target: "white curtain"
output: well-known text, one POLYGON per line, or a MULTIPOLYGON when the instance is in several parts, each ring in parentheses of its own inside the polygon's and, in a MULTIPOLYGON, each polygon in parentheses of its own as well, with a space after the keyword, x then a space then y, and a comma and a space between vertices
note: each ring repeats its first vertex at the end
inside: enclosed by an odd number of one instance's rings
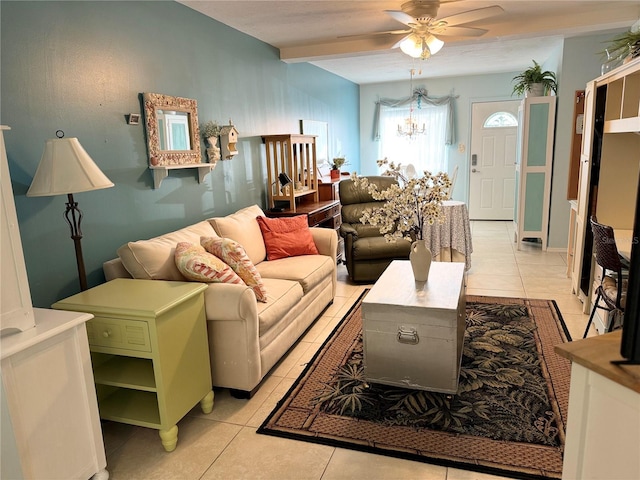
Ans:
POLYGON ((425 133, 410 137, 398 135, 398 124, 403 128, 410 112, 410 105, 399 106, 395 107, 380 105, 379 116, 379 158, 386 158, 391 162, 404 165, 413 164, 419 175, 425 170, 435 173, 442 171, 446 172, 448 163, 446 145, 450 106, 446 104, 438 105, 422 104, 418 101, 413 103, 413 109, 412 116, 420 129, 425 125, 425 133))

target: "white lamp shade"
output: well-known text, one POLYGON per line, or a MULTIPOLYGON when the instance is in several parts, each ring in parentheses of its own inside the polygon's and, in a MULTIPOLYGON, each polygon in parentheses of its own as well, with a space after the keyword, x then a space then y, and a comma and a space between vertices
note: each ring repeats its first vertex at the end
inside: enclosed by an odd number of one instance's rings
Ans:
POLYGON ((115 186, 102 172, 81 145, 77 138, 58 138, 46 140, 45 149, 29 189, 26 195, 30 197, 41 196, 50 196, 83 192, 115 186))
POLYGON ((434 55, 440 51, 444 44, 445 43, 441 40, 432 35, 430 35, 426 38, 426 42, 429 48, 431 55, 434 55))
POLYGON ((414 58, 420 58, 422 54, 422 43, 420 38, 416 34, 411 34, 404 39, 400 44, 400 49, 406 54, 414 58))

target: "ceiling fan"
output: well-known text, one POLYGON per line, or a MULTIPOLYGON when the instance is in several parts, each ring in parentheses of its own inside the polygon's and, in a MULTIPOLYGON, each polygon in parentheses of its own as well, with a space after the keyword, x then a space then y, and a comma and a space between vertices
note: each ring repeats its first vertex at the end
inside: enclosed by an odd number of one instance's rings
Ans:
POLYGON ((498 15, 504 12, 503 8, 497 5, 471 10, 439 19, 437 19, 437 13, 441 3, 450 3, 445 0, 411 0, 401 5, 401 10, 386 10, 385 12, 397 21, 407 25, 410 29, 379 32, 375 34, 381 34, 404 35, 392 48, 400 47, 403 52, 415 58, 425 59, 438 52, 445 43, 438 37, 454 36, 459 37, 473 37, 483 35, 487 30, 463 25, 498 15))

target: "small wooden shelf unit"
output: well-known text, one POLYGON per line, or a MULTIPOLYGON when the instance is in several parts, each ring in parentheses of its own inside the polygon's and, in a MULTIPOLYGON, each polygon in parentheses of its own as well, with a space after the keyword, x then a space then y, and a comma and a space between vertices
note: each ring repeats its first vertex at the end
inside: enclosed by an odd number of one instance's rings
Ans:
POLYGON ((268 188, 267 188, 269 208, 273 208, 276 202, 288 202, 288 207, 292 212, 296 212, 296 199, 303 197, 312 196, 314 202, 319 202, 316 148, 316 136, 299 134, 284 134, 263 136, 266 152, 266 163, 268 188), (279 174, 285 172, 294 183, 283 188, 278 181, 279 174))

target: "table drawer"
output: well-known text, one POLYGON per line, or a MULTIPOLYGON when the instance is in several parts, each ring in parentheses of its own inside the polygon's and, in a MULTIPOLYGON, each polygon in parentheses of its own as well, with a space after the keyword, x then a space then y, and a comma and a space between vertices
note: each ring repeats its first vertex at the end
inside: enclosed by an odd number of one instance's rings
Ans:
POLYGON ((151 345, 148 326, 147 322, 132 320, 116 320, 103 317, 97 317, 87 322, 87 332, 89 344, 93 346, 109 347, 139 351, 151 352, 151 345))
POLYGON ((338 230, 341 224, 342 224, 341 215, 339 214, 326 221, 326 227, 328 228, 332 228, 338 230))
POLYGON ((310 226, 314 226, 319 224, 335 216, 340 214, 340 204, 337 204, 329 208, 310 214, 308 218, 308 222, 310 226))

